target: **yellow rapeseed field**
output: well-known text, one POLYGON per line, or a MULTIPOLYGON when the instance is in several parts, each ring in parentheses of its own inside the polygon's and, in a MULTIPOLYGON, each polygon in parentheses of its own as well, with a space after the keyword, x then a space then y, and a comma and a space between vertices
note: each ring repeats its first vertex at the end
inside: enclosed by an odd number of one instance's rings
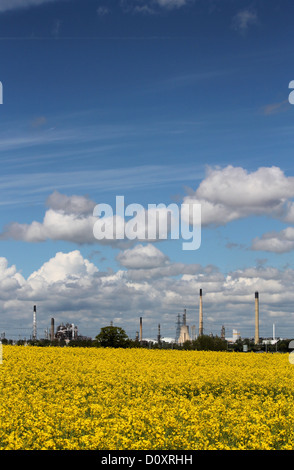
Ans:
POLYGON ((0 419, 0 449, 121 449, 170 450, 219 449, 294 449, 294 365, 289 363, 288 354, 267 354, 134 349, 72 348, 16 346, 3 346, 3 362, 0 366, 1 388, 0 419))

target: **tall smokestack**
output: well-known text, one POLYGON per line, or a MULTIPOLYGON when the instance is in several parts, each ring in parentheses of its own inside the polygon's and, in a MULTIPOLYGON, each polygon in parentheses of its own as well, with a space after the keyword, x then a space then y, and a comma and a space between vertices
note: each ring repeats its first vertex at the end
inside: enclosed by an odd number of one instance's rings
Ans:
POLYGON ((199 312, 199 336, 202 336, 203 334, 203 312, 202 295, 202 289, 200 289, 200 295, 199 312))
POLYGON ((259 296, 258 292, 255 292, 255 344, 258 344, 259 342, 259 296))
POLYGON ((183 325, 186 326, 186 309, 184 309, 183 318, 183 325))
POLYGON ((162 343, 161 342, 161 337, 160 328, 160 324, 158 324, 158 334, 157 336, 158 344, 162 343))
POLYGON ((142 342, 142 317, 140 317, 140 342, 142 342))
POLYGON ((51 323, 50 338, 51 342, 54 341, 54 318, 51 318, 51 323))
POLYGON ((33 312, 33 340, 36 340, 37 338, 37 331, 36 314, 36 305, 34 305, 33 312))

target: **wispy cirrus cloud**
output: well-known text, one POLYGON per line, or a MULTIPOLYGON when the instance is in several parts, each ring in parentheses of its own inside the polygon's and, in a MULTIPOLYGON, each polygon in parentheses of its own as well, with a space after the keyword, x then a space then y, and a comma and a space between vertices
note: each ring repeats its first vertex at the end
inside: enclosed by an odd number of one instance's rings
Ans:
POLYGON ((111 11, 109 7, 104 5, 100 5, 97 9, 97 14, 99 17, 103 17, 109 14, 110 14, 111 11))
POLYGON ((11 10, 23 9, 26 8, 40 6, 47 3, 52 3, 61 0, 1 0, 0 3, 0 13, 2 13, 11 10))
POLYGON ((162 10, 172 10, 179 9, 192 3, 194 3, 194 0, 121 0, 120 4, 125 12, 129 12, 145 14, 155 14, 162 10))
POLYGON ((179 8, 186 5, 191 2, 188 0, 155 0, 155 4, 156 3, 161 7, 171 9, 175 8, 179 8))
POLYGON ((257 12, 253 9, 245 9, 240 11, 233 17, 232 24, 233 29, 234 29, 242 34, 244 34, 248 31, 249 27, 250 27, 257 24, 258 20, 257 12))
POLYGON ((114 191, 118 192, 145 188, 149 190, 159 186, 167 186, 177 182, 183 185, 200 178, 201 173, 199 167, 195 166, 191 166, 143 165, 144 166, 95 170, 37 172, 0 175, 0 190, 2 194, 0 205, 22 205, 28 203, 42 203, 44 199, 44 193, 47 197, 48 194, 56 190, 61 191, 73 191, 77 192, 94 191, 97 195, 114 191))
POLYGON ((263 114, 267 116, 287 111, 289 108, 289 103, 288 99, 280 102, 272 103, 267 105, 263 107, 262 112, 263 114))

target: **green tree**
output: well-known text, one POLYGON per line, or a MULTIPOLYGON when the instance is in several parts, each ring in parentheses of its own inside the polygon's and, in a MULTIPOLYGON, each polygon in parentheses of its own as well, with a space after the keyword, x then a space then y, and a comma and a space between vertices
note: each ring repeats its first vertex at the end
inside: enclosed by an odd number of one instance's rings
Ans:
POLYGON ((113 326, 102 327, 99 334, 95 338, 97 346, 106 347, 112 347, 117 348, 121 347, 124 348, 129 346, 129 339, 126 333, 122 328, 113 326))
POLYGON ((192 342, 193 344, 193 349, 200 350, 206 350, 217 351, 226 350, 227 348, 227 342, 218 337, 218 336, 214 337, 207 335, 202 335, 192 342))

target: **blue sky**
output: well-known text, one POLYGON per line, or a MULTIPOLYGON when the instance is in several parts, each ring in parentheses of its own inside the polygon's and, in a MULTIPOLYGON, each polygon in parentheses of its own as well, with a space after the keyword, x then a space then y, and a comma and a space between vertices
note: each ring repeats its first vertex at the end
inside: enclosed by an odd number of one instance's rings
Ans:
POLYGON ((120 1, 40 0, 0 1, 0 77, 3 87, 3 103, 0 107, 0 190, 0 250, 1 263, 0 328, 8 337, 31 336, 33 304, 38 308, 38 336, 43 337, 53 315, 57 322, 75 322, 81 334, 95 336, 111 319, 133 337, 138 329, 138 318, 143 315, 145 337, 155 337, 159 321, 163 336, 174 337, 176 316, 186 306, 188 323, 198 325, 198 291, 203 288, 205 310, 204 331, 219 334, 223 324, 229 337, 233 328, 239 329, 242 336, 254 336, 254 291, 259 290, 261 302, 261 335, 270 335, 275 322, 277 335, 294 336, 293 298, 294 198, 293 137, 294 107, 288 101, 290 81, 294 79, 293 60, 293 2, 264 1, 196 0, 124 0, 120 1), (124 195, 126 203, 150 204, 196 202, 202 205, 202 244, 197 251, 183 251, 181 239, 131 244, 99 243, 92 236, 91 228, 93 207, 100 202, 114 206, 116 195, 124 195))

